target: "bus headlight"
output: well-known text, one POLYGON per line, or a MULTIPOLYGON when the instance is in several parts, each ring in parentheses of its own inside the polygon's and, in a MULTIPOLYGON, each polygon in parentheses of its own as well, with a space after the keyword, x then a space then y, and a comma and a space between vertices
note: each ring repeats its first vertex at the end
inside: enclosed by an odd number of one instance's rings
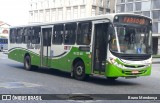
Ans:
POLYGON ((110 58, 110 61, 113 65, 115 63, 115 59, 114 58, 110 58))
POLYGON ((114 65, 120 68, 125 68, 125 66, 116 62, 114 58, 110 58, 110 62, 114 65))
POLYGON ((116 63, 115 65, 120 68, 124 68, 125 67, 121 64, 116 63))

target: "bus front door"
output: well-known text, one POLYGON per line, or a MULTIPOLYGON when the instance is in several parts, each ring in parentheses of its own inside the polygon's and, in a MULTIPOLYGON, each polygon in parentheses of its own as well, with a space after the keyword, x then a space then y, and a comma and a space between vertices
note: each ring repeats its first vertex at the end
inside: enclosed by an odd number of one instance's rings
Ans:
POLYGON ((42 28, 42 40, 41 55, 41 66, 44 67, 50 67, 51 63, 50 56, 51 45, 51 41, 52 27, 48 28, 44 28, 46 27, 42 28))
POLYGON ((92 54, 93 52, 92 64, 92 68, 93 74, 98 74, 103 75, 105 72, 106 65, 107 51, 107 45, 108 47, 107 43, 108 39, 107 31, 108 23, 107 23, 103 21, 102 23, 96 22, 97 23, 93 23, 93 29, 94 27, 93 31, 94 29, 93 33, 94 37, 93 44, 92 54))

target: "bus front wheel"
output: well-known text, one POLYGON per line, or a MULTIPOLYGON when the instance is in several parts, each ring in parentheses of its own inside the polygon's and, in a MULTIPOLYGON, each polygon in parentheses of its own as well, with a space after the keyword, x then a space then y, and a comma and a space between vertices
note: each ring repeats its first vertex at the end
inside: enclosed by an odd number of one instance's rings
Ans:
POLYGON ((32 69, 31 66, 31 60, 30 56, 25 56, 24 61, 24 66, 26 70, 30 71, 32 69))
POLYGON ((73 73, 75 79, 80 80, 85 80, 86 79, 85 68, 84 63, 81 61, 77 61, 79 62, 75 63, 73 73))

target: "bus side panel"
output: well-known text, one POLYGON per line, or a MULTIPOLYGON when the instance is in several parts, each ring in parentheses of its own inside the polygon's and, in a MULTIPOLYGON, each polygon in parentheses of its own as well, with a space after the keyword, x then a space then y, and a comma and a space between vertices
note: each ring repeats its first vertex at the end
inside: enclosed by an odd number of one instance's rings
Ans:
POLYGON ((68 72, 72 72, 71 71, 73 67, 72 67, 74 60, 78 58, 82 59, 82 60, 84 63, 86 71, 86 74, 90 74, 91 72, 91 58, 87 58, 90 57, 87 55, 91 54, 83 51, 81 51, 77 48, 79 47, 72 47, 70 51, 69 51, 60 58, 53 58, 51 63, 51 67, 57 69, 68 72))
POLYGON ((12 59, 13 60, 23 63, 24 62, 24 58, 26 54, 29 54, 31 58, 31 64, 33 65, 40 66, 40 55, 26 49, 22 48, 15 48, 11 50, 10 50, 8 54, 8 58, 12 59))

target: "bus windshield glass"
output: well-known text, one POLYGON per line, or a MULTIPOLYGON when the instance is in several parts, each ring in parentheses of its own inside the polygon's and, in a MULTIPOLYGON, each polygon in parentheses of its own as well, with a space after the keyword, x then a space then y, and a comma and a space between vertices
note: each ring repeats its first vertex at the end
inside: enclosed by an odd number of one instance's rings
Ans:
POLYGON ((113 37, 110 43, 110 50, 111 50, 118 53, 129 54, 151 54, 151 44, 152 36, 151 27, 147 26, 135 25, 137 26, 132 25, 134 26, 128 25, 116 25, 115 28, 115 37, 113 37))

